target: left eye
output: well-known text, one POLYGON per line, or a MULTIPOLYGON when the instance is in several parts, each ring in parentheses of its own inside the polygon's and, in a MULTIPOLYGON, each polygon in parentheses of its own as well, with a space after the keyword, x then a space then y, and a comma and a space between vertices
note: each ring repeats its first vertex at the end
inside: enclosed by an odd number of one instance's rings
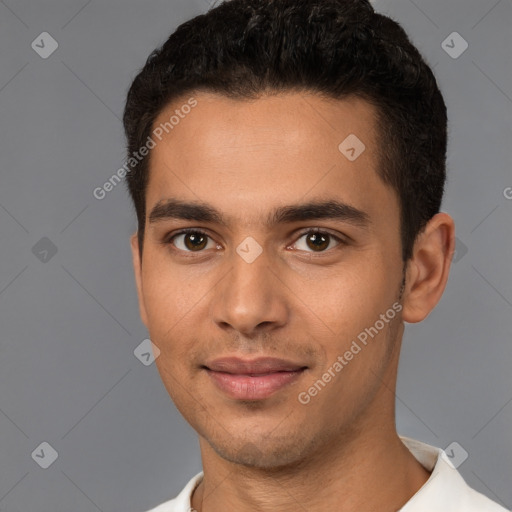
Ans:
POLYGON ((294 245, 300 250, 310 251, 307 250, 310 249, 314 252, 325 252, 328 248, 332 248, 331 242, 335 242, 334 247, 343 242, 340 238, 330 233, 314 230, 303 234, 294 245), (302 244, 300 241, 304 239, 302 244))

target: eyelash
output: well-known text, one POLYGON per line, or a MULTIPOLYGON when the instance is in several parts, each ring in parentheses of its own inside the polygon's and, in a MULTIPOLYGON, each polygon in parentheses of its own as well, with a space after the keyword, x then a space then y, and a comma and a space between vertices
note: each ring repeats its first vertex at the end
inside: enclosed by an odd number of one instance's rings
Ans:
MULTIPOLYGON (((327 235, 338 243, 335 247, 318 252, 311 251, 304 251, 314 255, 320 255, 328 253, 340 245, 348 245, 348 241, 336 235, 335 235, 324 229, 320 228, 310 228, 298 234, 297 238, 294 244, 305 235, 315 233, 327 235)), ((181 235, 191 234, 199 234, 211 239, 210 235, 205 231, 199 228, 185 228, 169 237, 167 237, 163 240, 163 244, 167 246, 171 246, 172 250, 182 253, 194 254, 196 252, 199 254, 205 250, 197 251, 185 251, 174 246, 173 242, 175 238, 181 235)))

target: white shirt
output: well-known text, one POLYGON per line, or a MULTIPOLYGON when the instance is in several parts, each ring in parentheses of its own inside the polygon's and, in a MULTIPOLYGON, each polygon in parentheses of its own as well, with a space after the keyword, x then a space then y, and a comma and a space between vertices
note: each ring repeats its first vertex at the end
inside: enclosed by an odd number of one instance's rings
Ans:
MULTIPOLYGON (((507 510, 467 485, 460 473, 456 470, 444 450, 404 436, 399 437, 413 455, 431 475, 427 481, 398 512, 508 512, 507 510)), ((158 506, 146 512, 191 512, 191 496, 203 477, 203 472, 200 472, 189 481, 177 497, 158 506)))

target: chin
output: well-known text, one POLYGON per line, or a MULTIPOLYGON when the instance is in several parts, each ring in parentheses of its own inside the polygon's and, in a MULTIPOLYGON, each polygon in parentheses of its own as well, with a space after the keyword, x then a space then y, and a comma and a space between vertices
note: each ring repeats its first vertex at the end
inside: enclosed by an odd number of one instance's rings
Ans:
POLYGON ((306 452, 306 447, 309 443, 304 439, 297 439, 290 435, 286 436, 281 435, 277 437, 271 434, 253 435, 245 435, 238 438, 232 437, 225 439, 208 439, 208 443, 219 456, 228 461, 235 464, 256 469, 269 470, 279 470, 291 466, 296 467, 306 452))

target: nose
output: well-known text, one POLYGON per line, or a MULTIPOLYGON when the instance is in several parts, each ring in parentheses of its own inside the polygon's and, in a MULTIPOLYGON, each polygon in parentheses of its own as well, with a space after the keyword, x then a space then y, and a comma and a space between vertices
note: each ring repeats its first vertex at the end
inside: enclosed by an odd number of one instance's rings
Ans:
POLYGON ((230 262, 231 269, 224 279, 215 288, 215 293, 212 298, 213 318, 217 326, 224 330, 234 330, 248 337, 271 331, 283 326, 287 323, 289 312, 287 297, 287 289, 276 276, 278 270, 271 267, 272 263, 264 251, 257 259, 249 263, 234 252, 230 262))

